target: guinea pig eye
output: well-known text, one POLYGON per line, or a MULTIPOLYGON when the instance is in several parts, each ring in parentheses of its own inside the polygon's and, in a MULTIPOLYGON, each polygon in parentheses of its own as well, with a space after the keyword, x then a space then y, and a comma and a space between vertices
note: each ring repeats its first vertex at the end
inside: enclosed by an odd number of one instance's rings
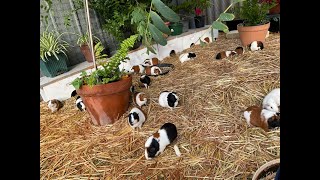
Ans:
POLYGON ((272 105, 271 108, 272 109, 273 109, 272 105))

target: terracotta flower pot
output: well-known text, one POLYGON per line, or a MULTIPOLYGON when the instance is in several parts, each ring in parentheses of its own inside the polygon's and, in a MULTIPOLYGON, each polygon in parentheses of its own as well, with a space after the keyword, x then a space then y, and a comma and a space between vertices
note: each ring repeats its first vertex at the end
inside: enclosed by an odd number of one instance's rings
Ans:
POLYGON ((131 96, 130 88, 132 84, 132 76, 127 76, 129 77, 123 78, 118 81, 106 84, 100 85, 96 85, 92 87, 85 85, 81 86, 81 88, 77 90, 78 95, 79 94, 83 101, 94 125, 98 125, 102 126, 108 124, 112 124, 117 120, 128 110, 129 104, 130 94, 131 96))
POLYGON ((266 176, 267 174, 272 173, 273 173, 274 176, 276 176, 277 171, 280 166, 280 159, 277 159, 270 161, 261 166, 255 173, 253 176, 252 180, 258 180, 266 176))
POLYGON ((90 62, 94 62, 93 61, 90 49, 88 45, 86 44, 84 44, 80 46, 80 49, 83 54, 85 57, 86 61, 90 62))
POLYGON ((270 26, 270 22, 267 23, 263 25, 253 26, 243 26, 243 24, 238 24, 237 29, 239 33, 240 39, 243 46, 246 46, 250 44, 251 42, 256 41, 260 41, 264 43, 268 30, 270 26))

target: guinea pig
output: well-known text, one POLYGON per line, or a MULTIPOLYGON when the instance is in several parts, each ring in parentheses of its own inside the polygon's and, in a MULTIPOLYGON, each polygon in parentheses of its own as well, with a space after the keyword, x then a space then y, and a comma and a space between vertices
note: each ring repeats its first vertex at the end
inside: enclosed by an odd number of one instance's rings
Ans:
POLYGON ((56 99, 52 99, 54 100, 49 100, 48 105, 48 106, 52 113, 54 113, 58 111, 62 106, 62 105, 61 101, 60 101, 56 99))
POLYGON ((244 116, 249 126, 253 126, 262 128, 265 131, 269 131, 269 129, 275 128, 278 124, 280 127, 280 116, 278 116, 276 112, 270 111, 257 106, 249 106, 244 112, 244 116))
POLYGON ((193 43, 191 43, 190 48, 195 46, 195 44, 193 43))
POLYGON ((134 101, 141 109, 141 106, 146 105, 147 101, 147 99, 145 93, 141 92, 138 92, 134 93, 134 101))
POLYGON ((193 60, 196 56, 196 54, 192 52, 188 53, 184 53, 179 56, 179 59, 181 63, 191 60, 193 60))
POLYGON ((177 107, 179 99, 179 98, 176 93, 171 91, 172 92, 166 91, 162 91, 160 94, 159 98, 159 102, 160 106, 165 107, 167 107, 171 109, 172 111, 173 109, 173 108, 177 107))
POLYGON ((218 60, 226 58, 230 56, 230 57, 235 55, 238 53, 235 51, 228 51, 230 50, 226 51, 220 52, 216 55, 216 59, 218 59, 218 60))
POLYGON ((204 37, 204 42, 209 43, 210 43, 210 39, 211 38, 207 37, 205 39, 204 37))
POLYGON ((144 73, 145 69, 146 68, 142 65, 134 65, 136 66, 132 66, 132 68, 130 70, 131 73, 140 73, 140 74, 144 73))
POLYGON ((177 129, 175 125, 171 123, 165 123, 158 131, 151 136, 149 137, 145 143, 145 158, 148 160, 153 158, 157 156, 165 150, 166 146, 172 143, 177 137, 177 129))
POLYGON ((142 84, 139 84, 143 86, 147 89, 148 89, 151 83, 151 81, 150 77, 146 75, 142 75, 140 78, 140 83, 142 84))
POLYGON ((176 56, 176 54, 175 50, 171 50, 169 54, 170 57, 172 57, 176 56))
POLYGON ((264 47, 263 43, 260 41, 254 41, 248 45, 248 47, 251 51, 255 51, 262 50, 264 47))
POLYGON ((237 55, 242 55, 244 52, 244 48, 240 46, 236 48, 235 51, 237 55))
POLYGON ((127 57, 126 56, 125 60, 120 63, 119 68, 120 71, 129 72, 130 72, 132 67, 130 63, 130 59, 127 57))
POLYGON ((162 72, 160 68, 156 66, 151 66, 153 67, 150 66, 145 68, 145 73, 148 75, 158 75, 162 74, 162 72))
POLYGON ((75 90, 71 93, 71 97, 75 97, 76 101, 75 103, 77 108, 81 111, 85 111, 86 109, 85 105, 84 105, 83 101, 79 95, 78 96, 76 90, 75 90))
POLYGON ((267 94, 264 98, 262 103, 262 107, 265 109, 276 112, 277 113, 281 112, 280 111, 280 88, 275 88, 277 89, 274 89, 267 94))
POLYGON ((146 120, 146 116, 144 112, 140 109, 136 107, 133 107, 130 112, 128 116, 128 122, 131 128, 132 127, 133 129, 137 127, 140 129, 141 129, 142 125, 145 121, 146 120))
POLYGON ((150 60, 151 59, 146 59, 144 62, 144 66, 153 66, 159 64, 159 59, 157 58, 153 58, 150 60))

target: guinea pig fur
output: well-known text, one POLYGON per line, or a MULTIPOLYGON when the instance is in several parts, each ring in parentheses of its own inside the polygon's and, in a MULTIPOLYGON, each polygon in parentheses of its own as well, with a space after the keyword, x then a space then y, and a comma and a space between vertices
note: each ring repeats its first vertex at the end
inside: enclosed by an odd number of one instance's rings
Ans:
POLYGON ((204 40, 206 43, 210 43, 210 41, 209 37, 205 37, 207 38, 204 38, 204 40))
POLYGON ((169 54, 171 56, 169 57, 173 57, 177 55, 176 54, 175 50, 171 50, 169 54))
POLYGON ((227 58, 227 57, 236 55, 238 53, 235 51, 224 51, 222 52, 221 52, 216 55, 216 59, 220 60, 221 59, 227 58))
POLYGON ((275 88, 277 89, 274 89, 267 94, 264 98, 262 103, 262 107, 265 109, 279 113, 280 111, 280 88, 275 88))
POLYGON ((140 75, 140 83, 147 89, 148 89, 151 83, 151 81, 150 77, 146 75, 142 75, 141 77, 140 75))
POLYGON ((128 116, 128 122, 131 128, 132 127, 133 129, 137 127, 140 129, 141 129, 142 125, 145 121, 146 120, 146 116, 144 112, 139 108, 135 107, 133 107, 130 112, 128 116))
POLYGON ((158 75, 162 74, 162 72, 160 68, 156 66, 151 66, 153 67, 146 67, 145 72, 147 75, 158 75))
POLYGON ((62 106, 62 104, 59 100, 55 99, 51 100, 49 100, 48 105, 48 106, 52 113, 54 113, 58 111, 62 106))
POLYGON ((77 108, 81 111, 87 110, 86 109, 86 108, 84 104, 82 99, 81 98, 77 93, 75 89, 71 94, 71 97, 75 97, 76 101, 75 103, 77 108))
POLYGON ((242 55, 244 52, 244 48, 239 46, 239 47, 236 48, 235 51, 237 55, 242 55))
POLYGON ((272 111, 267 110, 257 106, 249 106, 244 112, 244 116, 249 126, 253 126, 262 128, 264 131, 268 131, 274 126, 275 122, 279 120, 280 122, 280 117, 278 117, 276 113, 272 111))
POLYGON ((184 53, 179 56, 179 59, 181 63, 194 59, 196 56, 196 54, 192 52, 188 53, 184 53))
POLYGON ((254 41, 248 45, 248 47, 251 51, 255 51, 262 50, 264 47, 263 43, 260 41, 254 41))
POLYGON ((130 71, 131 72, 136 73, 140 73, 140 74, 144 73, 145 69, 146 68, 142 65, 135 65, 134 67, 133 65, 130 71))
POLYGON ((165 123, 158 131, 151 136, 149 137, 145 143, 145 158, 149 160, 157 156, 165 150, 166 146, 172 143, 177 137, 177 129, 175 125, 171 123, 165 123))
POLYGON ((145 93, 141 92, 138 92, 134 93, 134 102, 140 107, 144 105, 146 105, 147 101, 147 99, 145 93))
POLYGON ((153 58, 150 60, 151 59, 147 59, 144 61, 144 65, 147 66, 153 66, 159 64, 159 59, 157 58, 153 58))
POLYGON ((173 109, 173 108, 177 107, 179 99, 179 98, 175 92, 163 91, 162 93, 161 91, 159 98, 159 102, 160 106, 170 108, 172 111, 173 109))

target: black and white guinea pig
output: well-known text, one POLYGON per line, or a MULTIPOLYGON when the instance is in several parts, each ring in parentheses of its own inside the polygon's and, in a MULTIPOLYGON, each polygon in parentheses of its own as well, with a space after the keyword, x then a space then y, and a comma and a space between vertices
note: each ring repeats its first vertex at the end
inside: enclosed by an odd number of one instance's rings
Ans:
POLYGON ((134 67, 133 65, 130 71, 132 73, 140 73, 140 74, 144 73, 145 70, 145 66, 141 65, 135 65, 134 67))
POLYGON ((159 64, 159 59, 157 58, 153 58, 150 60, 151 59, 147 59, 145 60, 143 65, 146 66, 153 66, 159 64))
POLYGON ((48 105, 48 106, 52 113, 54 113, 58 111, 62 106, 62 102, 56 99, 51 99, 53 100, 49 100, 48 105))
POLYGON ((191 43, 190 46, 190 48, 195 46, 195 43, 191 43))
POLYGON ((84 105, 83 101, 79 95, 77 93, 75 89, 71 94, 71 97, 75 97, 76 101, 75 103, 77 108, 81 111, 85 111, 86 109, 85 105, 84 105))
POLYGON ((262 50, 264 48, 264 44, 260 41, 254 41, 248 45, 248 47, 251 51, 255 51, 262 50))
POLYGON ((162 91, 160 94, 159 98, 159 102, 160 106, 170 108, 172 111, 173 109, 173 108, 177 107, 179 99, 179 96, 178 98, 177 93, 170 91, 172 92, 166 91, 162 91))
POLYGON ((146 119, 146 115, 145 114, 140 108, 134 107, 133 107, 130 112, 128 116, 128 122, 131 128, 132 126, 133 130, 134 128, 139 127, 140 130, 142 126, 146 119))
POLYGON ((151 66, 153 67, 150 66, 148 67, 146 67, 145 70, 145 74, 150 75, 158 75, 162 74, 162 71, 159 67, 155 66, 151 66))
POLYGON ((240 46, 236 48, 235 51, 237 55, 242 55, 244 52, 244 48, 240 46))
POLYGON ((218 59, 218 60, 233 56, 237 54, 237 52, 235 51, 231 51, 227 50, 227 51, 220 52, 216 55, 216 59, 218 59))
POLYGON ((276 127, 280 127, 280 116, 275 112, 267 110, 257 106, 249 106, 244 112, 244 116, 249 126, 253 126, 262 128, 264 131, 268 131, 276 127))
POLYGON ((147 90, 148 89, 151 83, 151 81, 150 77, 146 75, 142 75, 141 77, 140 75, 140 86, 144 86, 147 90))
POLYGON ((171 50, 169 54, 170 57, 172 57, 176 56, 176 54, 175 50, 171 50))
POLYGON ((134 95, 134 99, 133 99, 136 104, 140 107, 147 104, 147 100, 146 96, 144 92, 135 92, 134 95))
POLYGON ((145 143, 145 158, 148 160, 153 158, 157 156, 165 150, 166 146, 172 143, 177 137, 177 129, 175 125, 171 123, 165 123, 158 131, 151 136, 149 137, 145 143))
POLYGON ((179 59, 181 63, 194 59, 196 56, 196 54, 192 52, 188 53, 184 53, 179 56, 179 59))
POLYGON ((262 104, 264 109, 265 109, 279 113, 280 113, 280 88, 276 88, 274 89, 267 94, 264 98, 262 104))

